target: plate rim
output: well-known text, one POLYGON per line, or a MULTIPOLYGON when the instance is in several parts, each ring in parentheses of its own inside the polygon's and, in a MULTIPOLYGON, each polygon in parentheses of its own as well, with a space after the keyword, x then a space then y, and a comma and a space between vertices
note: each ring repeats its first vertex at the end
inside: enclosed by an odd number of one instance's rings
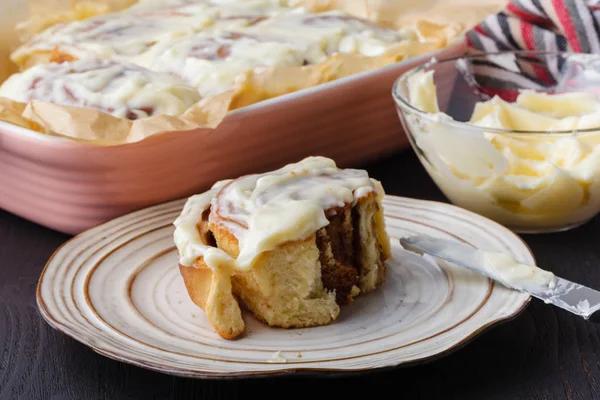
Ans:
MULTIPOLYGON (((271 370, 216 372, 201 370, 195 370, 166 366, 142 360, 138 357, 122 356, 118 352, 103 349, 95 345, 93 340, 87 338, 56 320, 46 306, 41 293, 42 282, 49 266, 59 252, 67 245, 83 236, 101 229, 107 225, 132 216, 152 208, 182 202, 184 197, 137 210, 107 221, 73 236, 57 247, 47 261, 39 276, 36 287, 36 302, 38 310, 45 321, 54 329, 68 336, 99 354, 110 359, 153 371, 180 377, 206 379, 219 379, 262 378, 288 376, 309 376, 336 377, 353 376, 425 364, 446 356, 462 348, 484 332, 515 319, 527 308, 531 301, 531 296, 525 296, 522 303, 514 312, 497 318, 478 327, 467 336, 443 350, 435 354, 406 361, 401 361, 396 364, 364 368, 341 368, 329 367, 325 368, 305 367, 280 368, 271 370)), ((536 264, 535 255, 529 246, 520 236, 504 226, 481 215, 449 203, 385 194, 386 199, 406 200, 444 206, 477 218, 483 219, 508 235, 519 239, 536 264)))

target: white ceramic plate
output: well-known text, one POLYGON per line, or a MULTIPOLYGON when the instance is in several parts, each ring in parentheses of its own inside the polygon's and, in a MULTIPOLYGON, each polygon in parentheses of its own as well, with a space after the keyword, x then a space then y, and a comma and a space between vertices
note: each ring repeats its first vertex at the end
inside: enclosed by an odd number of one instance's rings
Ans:
POLYGON ((44 318, 54 327, 106 356, 143 367, 171 374, 199 377, 216 377, 250 376, 305 371, 360 371, 393 366, 428 359, 457 347, 490 325, 517 315, 529 302, 529 296, 501 287, 476 274, 406 252, 399 245, 398 238, 407 234, 422 233, 463 241, 483 249, 507 252, 522 262, 535 263, 532 254, 519 237, 494 222, 462 209, 441 203, 387 196, 384 202, 387 228, 392 241, 393 257, 389 262, 387 281, 377 290, 344 307, 337 321, 328 326, 289 330, 267 327, 246 313, 247 334, 239 340, 229 341, 220 338, 213 330, 201 309, 194 305, 188 297, 177 267, 177 254, 172 241, 172 223, 182 208, 184 200, 159 205, 127 215, 85 232, 63 245, 50 259, 39 281, 37 300, 44 318))

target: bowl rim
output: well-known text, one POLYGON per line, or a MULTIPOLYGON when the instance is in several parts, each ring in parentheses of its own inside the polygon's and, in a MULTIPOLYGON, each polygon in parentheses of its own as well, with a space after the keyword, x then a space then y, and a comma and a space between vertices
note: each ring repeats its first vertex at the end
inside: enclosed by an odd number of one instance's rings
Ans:
POLYGON ((509 134, 526 134, 530 136, 552 136, 575 137, 581 134, 592 133, 600 133, 600 126, 593 128, 562 130, 545 130, 541 131, 531 130, 520 130, 482 127, 465 122, 457 121, 451 117, 440 120, 439 115, 448 115, 442 112, 436 113, 432 113, 426 112, 413 106, 409 101, 399 94, 398 86, 409 78, 409 77, 434 65, 466 59, 472 59, 496 55, 515 54, 529 55, 533 56, 538 55, 562 55, 583 56, 591 59, 595 59, 600 62, 600 54, 587 54, 564 51, 546 51, 524 50, 504 50, 506 51, 488 52, 481 52, 446 58, 438 59, 432 57, 428 62, 406 71, 397 78, 394 83, 392 89, 392 96, 397 106, 401 109, 403 114, 407 110, 418 115, 430 122, 438 123, 466 130, 504 135, 509 134))

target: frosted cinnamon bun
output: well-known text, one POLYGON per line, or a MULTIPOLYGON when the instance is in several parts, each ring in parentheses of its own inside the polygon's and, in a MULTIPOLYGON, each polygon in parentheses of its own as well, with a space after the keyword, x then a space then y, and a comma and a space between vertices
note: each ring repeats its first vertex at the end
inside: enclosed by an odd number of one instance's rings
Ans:
POLYGON ((260 23, 257 27, 276 34, 288 36, 293 35, 304 38, 319 44, 327 55, 338 53, 347 53, 360 54, 366 56, 378 56, 402 42, 413 38, 406 32, 401 32, 381 26, 368 20, 356 17, 341 11, 331 11, 315 14, 305 12, 301 9, 292 12, 280 15, 260 23))
POLYGON ((203 31, 230 29, 237 29, 253 25, 290 9, 279 6, 273 1, 263 0, 220 2, 204 0, 156 0, 141 2, 121 12, 95 16, 89 19, 58 24, 39 34, 13 52, 11 59, 23 69, 42 63, 70 61, 87 58, 120 58, 144 66, 145 53, 151 50, 154 45, 187 36, 203 31))
MULTIPOLYGON (((307 55, 311 52, 309 43, 303 40, 273 34, 268 32, 247 29, 235 31, 204 32, 160 45, 153 51, 153 59, 148 63, 148 67, 153 70, 169 72, 180 77, 192 86, 196 88, 203 97, 212 96, 233 88, 240 77, 247 71, 259 68, 271 68, 307 65, 307 55)), ((321 52, 321 58, 326 56, 321 52)))
POLYGON ((333 160, 321 157, 311 157, 268 173, 251 175, 217 183, 211 190, 188 199, 181 214, 175 222, 174 240, 179 254, 179 268, 191 299, 206 312, 209 320, 220 336, 231 339, 243 334, 245 325, 241 315, 240 303, 260 320, 273 327, 305 327, 329 324, 339 316, 340 305, 349 304, 358 294, 370 292, 385 280, 385 260, 390 257, 389 239, 385 230, 381 200, 384 194, 380 183, 370 178, 364 170, 338 169, 333 160))
POLYGON ((197 91, 169 74, 150 71, 135 65, 109 60, 90 59, 58 64, 54 63, 39 65, 20 73, 14 74, 0 86, 0 96, 24 103, 36 100, 70 106, 92 108, 105 112, 117 117, 127 118, 132 120, 155 115, 179 115, 201 99, 197 91))
MULTIPOLYGON (((420 54, 428 48, 428 36, 412 28, 396 31, 341 11, 316 12, 334 6, 327 1, 319 7, 299 7, 303 2, 288 0, 139 0, 132 7, 111 13, 55 25, 37 34, 13 52, 10 58, 23 70, 44 64, 74 63, 85 60, 109 60, 116 63, 127 63, 154 72, 157 82, 167 82, 167 74, 172 75, 173 87, 181 88, 174 81, 180 81, 197 91, 195 98, 206 98, 209 105, 227 106, 232 110, 383 65, 413 54, 420 54), (230 100, 219 103, 228 96, 217 97, 213 103, 207 99, 228 91, 230 100)), ((75 82, 90 94, 70 96, 72 89, 54 91, 52 95, 22 84, 45 69, 37 69, 29 75, 17 75, 8 86, 23 90, 4 89, 4 95, 17 100, 43 99, 61 104, 97 108, 118 116, 137 118, 157 114, 158 108, 165 108, 167 115, 179 115, 190 97, 187 89, 159 90, 159 107, 138 107, 144 94, 153 96, 155 85, 145 83, 147 76, 137 83, 129 82, 149 90, 127 94, 136 103, 132 113, 129 105, 131 101, 118 97, 116 105, 107 104, 108 98, 81 81, 75 82), (164 100, 167 93, 182 101, 164 100)), ((48 71, 55 71, 60 67, 50 66, 48 71)), ((156 102, 151 97, 146 102, 156 102)))
POLYGON ((266 0, 226 1, 213 1, 210 2, 219 10, 211 29, 216 30, 230 30, 253 26, 259 23, 282 14, 288 13, 292 10, 284 5, 280 5, 277 1, 266 0))
POLYGON ((117 58, 135 62, 135 58, 150 50, 159 41, 191 34, 210 25, 217 13, 216 9, 203 3, 192 3, 194 4, 165 5, 161 7, 132 9, 117 13, 101 15, 84 20, 58 24, 40 33, 24 44, 11 54, 11 59, 23 69, 42 63, 71 61, 88 58, 112 59, 117 58))

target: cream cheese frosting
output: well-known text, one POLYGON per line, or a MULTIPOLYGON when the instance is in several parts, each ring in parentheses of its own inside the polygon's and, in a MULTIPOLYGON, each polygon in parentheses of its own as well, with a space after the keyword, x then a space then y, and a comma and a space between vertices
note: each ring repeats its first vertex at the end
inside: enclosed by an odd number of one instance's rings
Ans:
POLYGON ((61 53, 67 53, 73 58, 117 58, 130 59, 147 51, 157 42, 187 35, 195 32, 210 25, 217 14, 216 9, 203 3, 196 3, 189 5, 174 6, 167 8, 140 10, 136 9, 125 12, 101 15, 80 21, 58 24, 42 32, 20 47, 11 55, 11 59, 18 63, 37 52, 51 52, 59 48, 61 53))
POLYGON ((425 235, 415 235, 400 241, 405 249, 419 254, 425 257, 438 256, 445 260, 457 262, 470 269, 474 269, 509 288, 520 290, 525 289, 532 293, 547 293, 556 287, 556 276, 551 272, 540 268, 534 265, 523 264, 508 254, 492 251, 481 250, 462 243, 449 240, 441 240, 425 235))
POLYGON ((178 79, 168 74, 150 71, 135 65, 109 60, 87 59, 63 64, 44 64, 33 67, 21 73, 12 75, 0 88, 0 96, 7 97, 25 103, 35 100, 70 106, 94 108, 118 117, 137 119, 154 115, 180 115, 188 108, 200 100, 198 92, 178 79))
POLYGON ((322 62, 329 56, 338 52, 360 54, 368 56, 380 55, 407 37, 393 30, 384 28, 340 12, 328 12, 315 15, 303 9, 297 9, 233 30, 218 29, 208 32, 203 32, 176 40, 159 43, 144 60, 137 61, 153 70, 166 71, 176 74, 198 89, 204 97, 218 94, 236 86, 246 71, 262 68, 297 67, 322 62))
POLYGON ((242 87, 244 78, 248 72, 267 68, 296 67, 320 63, 336 53, 349 53, 367 56, 379 56, 401 43, 420 41, 416 36, 380 26, 368 20, 357 18, 341 11, 313 13, 304 8, 289 5, 287 1, 269 0, 144 0, 125 10, 115 13, 95 16, 88 19, 55 25, 39 34, 18 48, 10 57, 24 68, 43 62, 67 62, 80 59, 107 59, 123 61, 156 71, 171 73, 196 88, 203 97, 215 95, 228 90, 242 87))
POLYGON ((204 212, 209 209, 220 188, 229 181, 222 181, 214 184, 210 190, 203 193, 190 197, 187 201, 180 215, 174 222, 175 229, 174 234, 174 241, 179 253, 179 261, 181 265, 188 266, 193 266, 198 258, 210 252, 214 252, 223 257, 228 258, 230 257, 221 250, 207 245, 201 237, 197 227, 198 222, 200 221, 204 212))
MULTIPOLYGON (((333 160, 322 157, 311 157, 269 173, 249 175, 232 181, 218 182, 210 191, 189 198, 175 223, 174 240, 180 255, 180 265, 193 266, 198 258, 202 257, 209 268, 230 270, 250 268, 259 254, 271 250, 284 243, 305 239, 329 223, 324 210, 355 203, 362 197, 375 193, 380 199, 384 194, 381 184, 367 175, 366 171, 350 169, 339 169, 333 160), (196 225, 210 206, 211 210, 209 221, 215 224, 221 224, 238 239, 240 252, 236 260, 219 249, 206 245, 201 238, 196 225)), ((387 237, 385 232, 378 232, 383 238, 387 237)), ((385 244, 388 240, 380 240, 385 244)))
POLYGON ((50 52, 57 48, 76 58, 123 58, 129 61, 149 50, 157 43, 165 42, 206 30, 239 28, 253 24, 282 12, 291 10, 273 1, 263 0, 221 2, 215 1, 164 0, 141 1, 130 8, 117 13, 104 14, 83 20, 58 24, 37 35, 14 52, 10 57, 17 63, 36 52, 43 51, 50 52))
POLYGON ((471 130, 454 125, 451 117, 441 112, 438 106, 432 71, 415 73, 408 81, 409 101, 414 107, 431 114, 419 121, 407 119, 416 144, 426 153, 427 161, 423 163, 435 181, 453 202, 512 227, 532 229, 550 229, 583 222, 593 216, 600 206, 600 131, 577 132, 584 129, 600 127, 600 99, 593 93, 549 94, 523 90, 513 104, 496 97, 477 104, 468 123, 483 130, 471 130), (484 128, 524 131, 519 133, 486 132, 484 128), (560 131, 572 133, 527 133, 533 131, 560 131))
POLYGON ((536 266, 524 264, 519 262, 507 254, 495 252, 484 252, 482 267, 489 277, 501 283, 506 287, 516 289, 525 288, 531 291, 540 291, 553 289, 555 284, 555 277, 553 273, 542 269, 536 266))
MULTIPOLYGON (((238 79, 248 70, 264 67, 279 67, 302 66, 305 62, 305 49, 309 45, 301 40, 276 35, 258 30, 241 30, 209 33, 201 33, 175 41, 161 44, 155 49, 153 57, 147 66, 153 70, 170 72, 179 76, 198 90, 203 97, 207 97, 221 93, 235 86, 238 79)), ((321 59, 325 59, 325 54, 321 54, 321 59)))
POLYGON ((332 11, 316 14, 308 13, 299 8, 293 12, 283 14, 275 18, 261 22, 258 26, 265 30, 284 36, 292 36, 305 38, 329 55, 338 52, 360 54, 367 56, 377 56, 382 54, 393 46, 404 40, 412 39, 408 34, 377 25, 369 21, 357 18, 340 11, 332 11))

